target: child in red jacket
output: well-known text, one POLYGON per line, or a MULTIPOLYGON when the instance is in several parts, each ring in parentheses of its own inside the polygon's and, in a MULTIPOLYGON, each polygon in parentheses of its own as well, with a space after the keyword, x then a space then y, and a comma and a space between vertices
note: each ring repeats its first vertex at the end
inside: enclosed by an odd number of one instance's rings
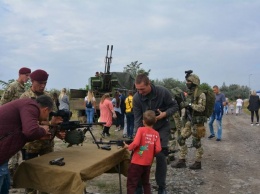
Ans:
POLYGON ((129 145, 125 144, 125 148, 133 152, 131 163, 128 170, 127 183, 127 194, 134 194, 137 187, 138 182, 141 180, 144 192, 144 194, 151 194, 151 188, 149 180, 150 173, 150 169, 153 161, 154 156, 161 151, 161 145, 160 140, 159 133, 152 128, 156 121, 156 116, 154 111, 148 109, 143 115, 143 123, 144 127, 138 128, 136 135, 133 142, 129 145))

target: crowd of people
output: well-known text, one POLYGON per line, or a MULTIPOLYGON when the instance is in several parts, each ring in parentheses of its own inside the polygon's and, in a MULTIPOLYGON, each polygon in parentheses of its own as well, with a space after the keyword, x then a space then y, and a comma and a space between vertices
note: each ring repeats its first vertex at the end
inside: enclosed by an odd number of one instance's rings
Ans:
MULTIPOLYGON (((149 182, 150 168, 155 157, 156 163, 155 178, 158 188, 158 194, 166 194, 167 159, 169 151, 169 141, 172 134, 176 134, 174 128, 178 131, 176 137, 179 149, 178 159, 170 164, 171 168, 186 168, 186 156, 188 152, 186 141, 192 135, 192 146, 196 148, 195 161, 189 168, 195 170, 202 169, 203 146, 201 140, 206 134, 205 122, 208 124, 210 134, 209 139, 216 138, 219 143, 222 139, 222 116, 230 113, 238 116, 241 112, 244 102, 239 96, 233 103, 221 93, 217 84, 212 88, 215 98, 213 111, 209 119, 205 114, 207 107, 207 96, 205 92, 199 89, 200 83, 199 77, 191 71, 187 71, 185 76, 186 84, 186 93, 183 93, 185 100, 179 103, 176 98, 166 87, 153 85, 146 74, 138 74, 135 80, 136 93, 132 90, 121 90, 115 91, 112 98, 110 93, 105 93, 98 104, 93 91, 88 90, 84 102, 87 123, 91 125, 94 123, 94 117, 99 107, 100 113, 99 121, 104 122, 101 134, 103 138, 111 136, 110 129, 112 125, 116 126, 115 133, 122 133, 123 138, 128 138, 134 141, 129 145, 125 144, 125 148, 133 152, 128 172, 127 185, 127 194, 151 193, 151 186, 149 182), (213 125, 215 120, 217 124, 216 134, 213 125), (170 125, 170 120, 175 123, 174 127, 170 125)), ((70 113, 70 103, 66 88, 62 88, 58 95, 56 91, 52 95, 45 90, 49 75, 46 71, 39 69, 32 72, 29 68, 24 67, 19 70, 19 78, 6 88, 1 99, 0 114, 0 193, 8 193, 13 175, 17 167, 22 160, 28 160, 52 152, 54 147, 54 143, 49 132, 50 128, 62 122, 62 117, 58 116, 49 117, 50 112, 60 110, 70 113), (26 91, 25 84, 30 78, 32 86, 26 91), (16 144, 12 143, 15 138, 16 144)), ((256 118, 255 126, 259 126, 259 116, 258 112, 260 105, 259 96, 253 90, 249 99, 248 109, 251 113, 251 125, 254 126, 254 114, 256 118)), ((59 132, 56 136, 61 139, 65 138, 66 132, 59 132)), ((36 193, 34 189, 27 188, 26 193, 36 193)))

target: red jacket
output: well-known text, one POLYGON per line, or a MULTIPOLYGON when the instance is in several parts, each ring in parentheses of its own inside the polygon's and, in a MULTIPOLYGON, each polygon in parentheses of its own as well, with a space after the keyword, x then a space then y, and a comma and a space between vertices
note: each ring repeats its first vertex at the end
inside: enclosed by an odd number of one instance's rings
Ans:
POLYGON ((40 110, 39 106, 35 100, 31 99, 18 99, 5 104, 0 107, 0 165, 6 161, 16 153, 24 146, 26 142, 42 138, 46 133, 44 129, 38 125, 38 121, 40 114, 40 110))
POLYGON ((153 129, 149 127, 142 127, 138 128, 137 133, 135 137, 133 142, 129 145, 128 150, 132 151, 133 150, 134 151, 131 162, 132 163, 147 166, 152 164, 153 159, 155 155, 161 151, 161 145, 160 140, 159 133, 153 129))

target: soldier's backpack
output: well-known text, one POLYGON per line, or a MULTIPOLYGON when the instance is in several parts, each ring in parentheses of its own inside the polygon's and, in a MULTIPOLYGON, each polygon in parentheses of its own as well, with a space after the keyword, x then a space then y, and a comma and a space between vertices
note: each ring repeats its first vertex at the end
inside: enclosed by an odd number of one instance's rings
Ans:
POLYGON ((202 93, 205 93, 206 97, 206 104, 204 112, 204 116, 208 118, 211 116, 214 110, 215 100, 215 95, 213 91, 209 89, 200 89, 197 93, 197 95, 195 94, 196 97, 200 97, 198 96, 202 93))

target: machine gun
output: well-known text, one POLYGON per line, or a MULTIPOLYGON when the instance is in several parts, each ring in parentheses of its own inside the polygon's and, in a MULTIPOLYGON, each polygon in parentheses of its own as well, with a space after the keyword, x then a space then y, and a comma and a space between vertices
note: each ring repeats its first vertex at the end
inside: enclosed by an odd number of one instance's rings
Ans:
POLYGON ((107 45, 107 53, 105 59, 105 69, 104 73, 109 74, 110 74, 110 65, 112 62, 112 57, 113 45, 111 45, 111 48, 110 57, 108 57, 109 47, 109 45, 107 45))
MULTIPOLYGON (((95 142, 96 140, 90 128, 93 126, 91 125, 103 125, 107 123, 103 122, 98 122, 90 124, 80 124, 80 122, 78 121, 69 121, 68 111, 60 110, 59 111, 50 113, 50 116, 58 116, 62 117, 63 121, 63 122, 57 125, 50 125, 50 131, 52 135, 51 141, 54 138, 59 131, 66 131, 65 142, 69 143, 68 147, 69 147, 76 144, 77 145, 82 144, 85 139, 85 135, 88 130, 95 142)), ((97 147, 100 148, 98 144, 97 143, 97 147)))

